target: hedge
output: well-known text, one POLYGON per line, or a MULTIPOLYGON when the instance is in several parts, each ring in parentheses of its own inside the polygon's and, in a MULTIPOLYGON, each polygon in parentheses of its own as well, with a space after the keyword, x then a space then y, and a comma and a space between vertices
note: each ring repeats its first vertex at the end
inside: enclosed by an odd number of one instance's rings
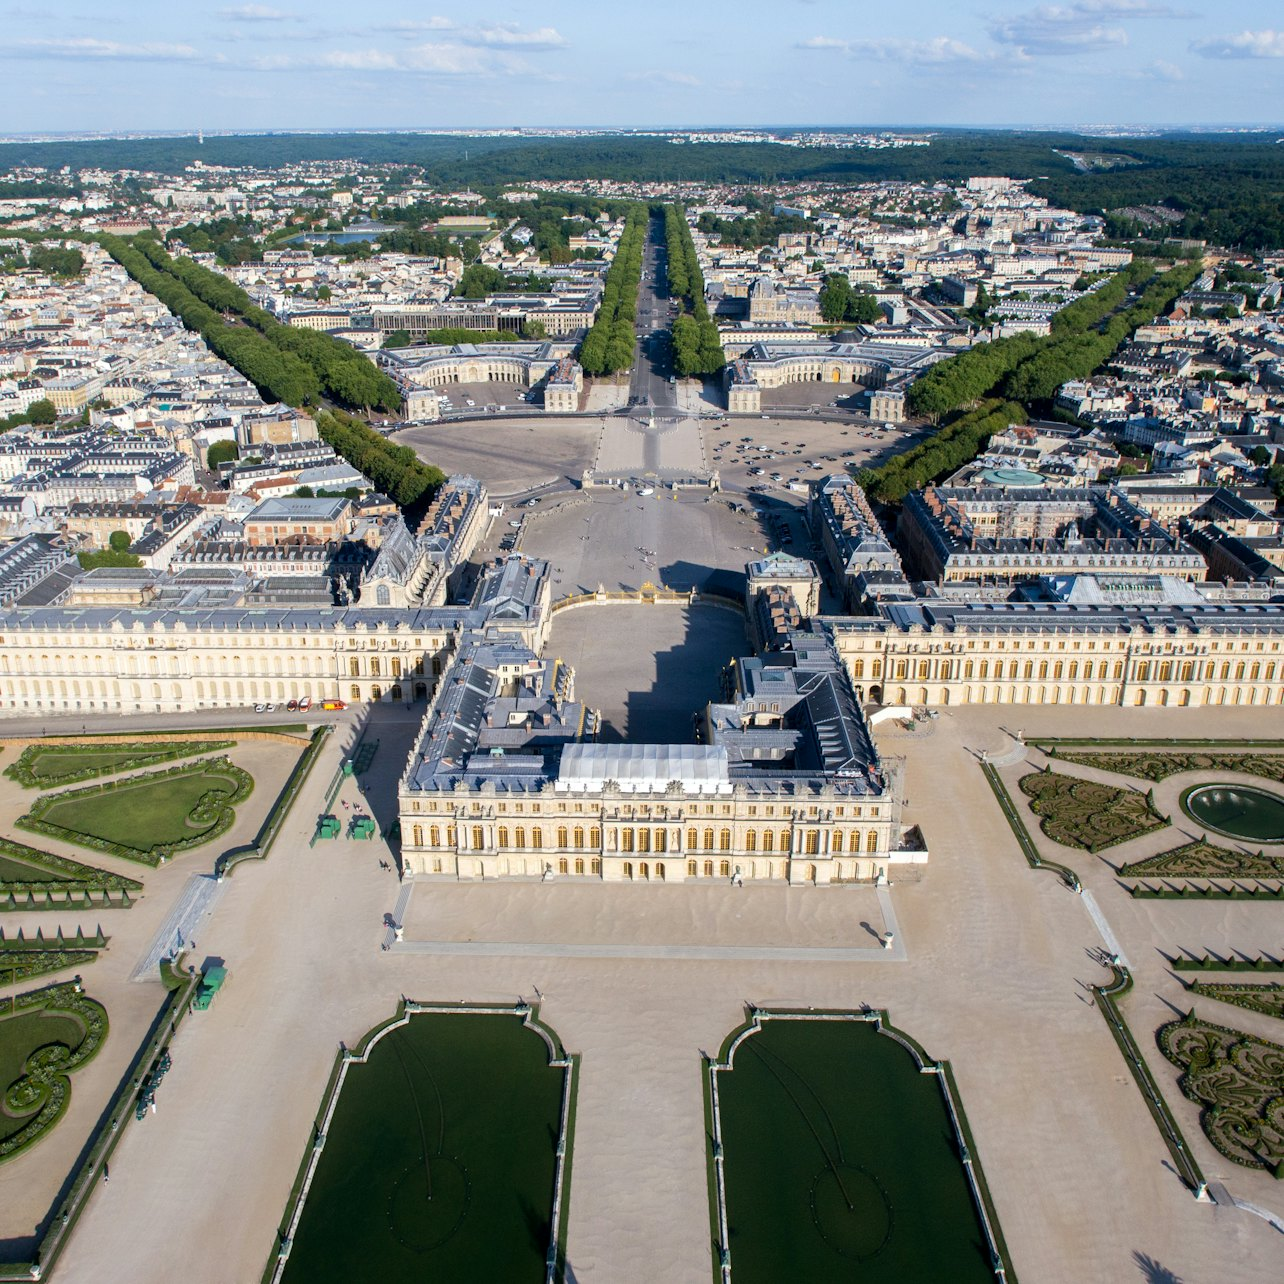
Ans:
POLYGON ((137 755, 112 766, 91 767, 62 774, 37 776, 31 769, 33 763, 43 758, 80 755, 93 750, 93 744, 36 744, 27 746, 16 760, 5 769, 4 774, 26 788, 43 788, 74 783, 84 780, 207 753, 212 753, 232 748, 235 741, 193 741, 189 742, 158 742, 154 746, 144 742, 103 745, 104 750, 117 751, 138 750, 137 755))

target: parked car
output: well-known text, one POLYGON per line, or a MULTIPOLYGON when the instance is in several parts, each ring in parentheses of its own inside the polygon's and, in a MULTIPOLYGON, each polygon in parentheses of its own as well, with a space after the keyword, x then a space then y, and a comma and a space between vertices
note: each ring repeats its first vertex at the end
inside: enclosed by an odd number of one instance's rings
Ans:
POLYGON ((312 702, 310 697, 306 696, 298 702, 298 710, 301 712, 305 712, 310 709, 312 702))
POLYGON ((321 704, 322 709, 327 711, 344 710, 347 706, 345 701, 337 700, 326 700, 321 704))
POLYGON ((299 706, 297 699, 290 699, 286 706, 287 711, 293 712, 297 710, 299 706))

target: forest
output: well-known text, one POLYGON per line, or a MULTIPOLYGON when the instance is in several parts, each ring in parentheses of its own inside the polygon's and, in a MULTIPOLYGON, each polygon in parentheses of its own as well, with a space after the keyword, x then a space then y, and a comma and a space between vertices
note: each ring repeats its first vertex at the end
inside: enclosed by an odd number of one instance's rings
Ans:
MULTIPOLYGON (((176 174, 198 159, 206 164, 272 168, 299 162, 349 159, 414 167, 420 180, 443 187, 466 186, 493 198, 504 185, 538 179, 682 180, 752 184, 794 181, 862 182, 884 180, 931 182, 994 174, 1034 180, 1032 190, 1055 203, 1084 212, 1108 212, 1134 206, 1165 205, 1183 217, 1165 233, 1251 249, 1284 245, 1284 150, 1270 133, 1197 134, 1173 132, 1146 138, 1110 138, 1113 168, 1079 170, 1067 153, 1100 153, 1103 139, 1067 132, 953 130, 931 130, 928 145, 887 149, 788 147, 764 143, 674 146, 665 139, 606 134, 580 138, 486 137, 422 134, 276 134, 135 139, 0 144, 0 172, 21 166, 126 168, 176 174)), ((1127 236, 1127 218, 1112 228, 1127 236)))

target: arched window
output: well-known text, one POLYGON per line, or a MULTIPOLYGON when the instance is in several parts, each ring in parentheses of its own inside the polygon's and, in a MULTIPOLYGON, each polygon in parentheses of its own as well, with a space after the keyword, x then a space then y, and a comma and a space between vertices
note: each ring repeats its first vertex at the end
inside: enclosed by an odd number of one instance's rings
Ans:
POLYGON ((725 878, 730 876, 730 861, 724 860, 719 863, 719 875, 725 878))
POLYGON ((774 832, 768 829, 763 831, 763 852, 771 852, 774 848, 774 832))
POLYGON ((689 860, 687 863, 687 876, 693 878, 697 876, 698 870, 697 862, 693 860, 689 860))
POLYGON ((878 851, 878 833, 875 829, 867 832, 866 841, 866 851, 872 853, 878 851))
POLYGON ((780 834, 779 847, 782 852, 786 852, 790 850, 790 831, 787 829, 781 829, 780 834))
POLYGON ((852 674, 855 679, 861 679, 864 675, 864 663, 863 659, 857 659, 853 662, 852 669, 852 674))
POLYGON ((531 840, 532 849, 538 850, 542 848, 542 829, 537 826, 532 829, 531 840))
POLYGON ((632 827, 625 827, 620 832, 621 851, 632 852, 634 849, 634 831, 632 827))
POLYGON ((719 843, 718 847, 719 851, 731 851, 732 841, 731 829, 726 828, 722 828, 719 832, 719 843))
POLYGON ((710 851, 714 849, 714 832, 712 828, 705 828, 702 835, 703 841, 702 845, 703 850, 710 851))
POLYGON ((806 854, 816 855, 819 851, 819 831, 812 829, 806 831, 805 840, 805 848, 806 854))
POLYGON ((757 831, 751 829, 746 832, 745 839, 745 847, 748 852, 755 852, 757 849, 757 831))
POLYGON ((584 830, 582 826, 577 825, 574 829, 573 833, 574 847, 577 849, 583 849, 584 845, 584 830))
POLYGON ((429 833, 430 845, 435 847, 441 845, 440 830, 440 826, 434 825, 430 827, 429 833))
POLYGON ((600 858, 596 857, 592 857, 590 860, 590 872, 594 875, 600 875, 601 869, 601 865, 600 858))
POLYGON ((563 825, 558 827, 557 832, 557 846, 560 848, 566 848, 568 845, 568 831, 567 827, 563 825))
POLYGON ((509 832, 507 826, 499 826, 497 833, 497 845, 500 847, 507 847, 509 844, 509 832))
POLYGON ((423 845, 423 829, 421 825, 415 825, 413 828, 413 845, 418 847, 423 845))
POLYGON ((472 839, 472 846, 474 850, 481 850, 484 846, 484 832, 482 826, 478 825, 472 827, 471 835, 472 839))
POLYGON ((696 828, 688 828, 686 832, 686 845, 689 850, 695 850, 698 846, 698 834, 696 828))
POLYGON ((844 836, 842 831, 836 831, 832 834, 831 843, 831 848, 834 853, 842 853, 844 848, 844 836))
POLYGON ((514 847, 517 849, 524 849, 526 845, 526 832, 524 826, 516 826, 514 833, 514 847))
POLYGON ((659 829, 655 831, 654 840, 654 851, 662 853, 667 850, 667 831, 663 829, 659 829))
MULTIPOLYGON (((589 846, 592 848, 600 847, 600 827, 595 825, 590 827, 589 836, 589 846)), ((595 866, 600 862, 593 861, 595 866)), ((595 869, 594 872, 599 872, 595 869)))
POLYGON ((574 872, 578 875, 583 875, 585 871, 585 864, 583 858, 576 858, 574 865, 574 872))

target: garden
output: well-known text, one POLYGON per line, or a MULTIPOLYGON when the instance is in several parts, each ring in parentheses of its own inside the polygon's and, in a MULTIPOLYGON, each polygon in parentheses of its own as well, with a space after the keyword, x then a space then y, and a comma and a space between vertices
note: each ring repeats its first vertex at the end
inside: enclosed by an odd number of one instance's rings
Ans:
POLYGON ((1254 878, 1275 879, 1284 878, 1284 857, 1269 856, 1260 851, 1256 853, 1231 850, 1202 840, 1196 840, 1139 861, 1122 864, 1116 872, 1122 877, 1221 878, 1254 878))
POLYGON ((713 1137, 712 1167, 721 1163, 725 1188, 726 1246, 736 1284, 775 1284, 779 1281, 857 1279, 868 1283, 950 1279, 955 1284, 994 1280, 992 1249, 964 1168, 967 1162, 983 1188, 977 1159, 957 1137, 939 1074, 924 1074, 907 1041, 881 1032, 875 1021, 844 1016, 763 1019, 733 1041, 712 1073, 713 1137))
POLYGON ((1123 789, 1054 772, 1050 770, 1033 772, 1021 778, 1018 785, 1031 801, 1031 808, 1040 818, 1041 830, 1050 840, 1094 853, 1169 825, 1169 821, 1155 811, 1148 796, 1131 789, 1123 789))
POLYGON ((58 1122, 70 1102, 71 1084, 68 1076, 97 1054, 108 1033, 107 1014, 100 1004, 82 994, 76 983, 66 983, 16 997, 9 1013, 0 1016, 0 1083, 6 1084, 0 1118, 0 1162, 10 1159, 37 1142, 58 1122))
POLYGON ((1180 1086, 1186 1096, 1202 1106, 1200 1124, 1212 1144, 1228 1159, 1248 1167, 1263 1168, 1284 1179, 1284 1047, 1237 1030, 1210 1023, 1191 1014, 1187 1018, 1161 1026, 1156 1036, 1165 1056, 1182 1071, 1180 1086))
POLYGON ((158 765, 169 761, 222 751, 232 747, 233 741, 180 741, 150 740, 138 742, 105 741, 100 743, 79 741, 70 743, 46 742, 28 745, 14 762, 7 767, 4 774, 26 788, 40 789, 61 786, 104 775, 158 765))
POLYGON ((509 1012, 442 1012, 418 1012, 377 1036, 365 1061, 348 1061, 334 1114, 317 1138, 324 1143, 280 1274, 275 1259, 265 1277, 316 1284, 355 1280, 489 1280, 543 1284, 554 1234, 553 1213, 567 1063, 552 1064, 547 1038, 509 1012))
POLYGON ((1284 782, 1284 754, 1248 752, 1188 750, 1174 751, 1107 751, 1095 752, 1069 751, 1051 745, 1049 755, 1059 760, 1158 783, 1174 775, 1196 771, 1231 772, 1256 776, 1273 781, 1284 782))
POLYGON ((254 783, 249 774, 224 758, 198 762, 41 797, 17 823, 20 828, 152 865, 182 850, 202 845, 230 829, 235 819, 235 806, 249 797, 254 783))
POLYGON ((1189 986, 1190 992, 1277 1018, 1284 1018, 1284 986, 1277 982, 1269 983, 1247 983, 1194 981, 1189 986))

